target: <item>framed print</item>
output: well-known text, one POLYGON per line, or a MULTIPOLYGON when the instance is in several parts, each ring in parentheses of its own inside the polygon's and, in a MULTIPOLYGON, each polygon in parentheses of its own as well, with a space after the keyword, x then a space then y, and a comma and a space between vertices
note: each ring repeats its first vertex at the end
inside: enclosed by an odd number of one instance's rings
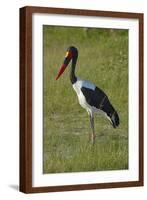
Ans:
POLYGON ((143 186, 143 13, 133 13, 56 8, 36 7, 24 7, 20 9, 20 191, 27 193, 95 189, 123 187, 143 186))

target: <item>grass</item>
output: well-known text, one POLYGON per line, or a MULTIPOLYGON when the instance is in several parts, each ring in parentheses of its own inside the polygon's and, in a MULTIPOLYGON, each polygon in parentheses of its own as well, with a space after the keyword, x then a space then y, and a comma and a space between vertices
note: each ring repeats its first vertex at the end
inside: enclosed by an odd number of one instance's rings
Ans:
POLYGON ((43 168, 43 173, 75 172, 84 171, 112 170, 128 169, 128 30, 99 29, 44 26, 43 28, 44 68, 44 89, 43 98, 44 121, 43 168), (95 116, 95 130, 97 135, 95 145, 91 145, 89 139, 90 127, 89 118, 86 111, 78 104, 77 96, 73 89, 69 79, 69 73, 70 67, 68 67, 62 77, 57 81, 54 80, 62 63, 65 55, 66 49, 72 45, 78 47, 79 55, 76 70, 76 74, 83 79, 92 81, 99 87, 104 90, 109 97, 110 100, 118 112, 120 117, 120 126, 115 130, 106 119, 98 115, 95 116))

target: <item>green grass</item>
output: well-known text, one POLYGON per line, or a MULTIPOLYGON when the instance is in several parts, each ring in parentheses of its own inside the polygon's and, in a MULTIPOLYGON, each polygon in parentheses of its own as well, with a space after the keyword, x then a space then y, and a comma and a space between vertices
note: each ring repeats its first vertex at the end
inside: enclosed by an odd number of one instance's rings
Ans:
POLYGON ((110 170, 128 169, 128 31, 124 30, 77 28, 44 26, 43 30, 44 66, 44 91, 43 96, 44 124, 43 165, 44 173, 72 172, 87 171, 110 170), (57 81, 54 80, 62 63, 65 55, 66 49, 72 45, 78 47, 79 55, 76 70, 76 74, 83 79, 89 80, 93 82, 99 87, 105 91, 111 102, 118 112, 120 117, 120 126, 115 130, 106 119, 98 115, 95 115, 95 130, 97 135, 95 145, 92 145, 89 140, 90 127, 89 118, 86 111, 79 105, 76 94, 73 89, 69 79, 69 73, 70 67, 68 67, 62 77, 57 81))

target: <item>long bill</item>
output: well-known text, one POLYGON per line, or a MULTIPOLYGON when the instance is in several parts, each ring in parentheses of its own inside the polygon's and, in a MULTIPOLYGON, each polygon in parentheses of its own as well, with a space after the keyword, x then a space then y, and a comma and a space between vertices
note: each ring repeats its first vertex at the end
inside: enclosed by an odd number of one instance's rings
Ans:
POLYGON ((61 75, 62 75, 65 70, 67 66, 66 64, 62 64, 62 66, 61 66, 57 76, 56 79, 57 81, 58 79, 61 75))

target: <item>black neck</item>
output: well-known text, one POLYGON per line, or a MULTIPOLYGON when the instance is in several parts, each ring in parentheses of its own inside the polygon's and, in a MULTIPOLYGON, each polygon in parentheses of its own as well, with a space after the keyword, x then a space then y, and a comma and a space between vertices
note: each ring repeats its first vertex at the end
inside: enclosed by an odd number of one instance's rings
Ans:
POLYGON ((75 75, 75 70, 77 59, 78 56, 74 56, 72 60, 71 68, 70 73, 70 79, 72 84, 73 84, 77 81, 77 77, 75 75))

